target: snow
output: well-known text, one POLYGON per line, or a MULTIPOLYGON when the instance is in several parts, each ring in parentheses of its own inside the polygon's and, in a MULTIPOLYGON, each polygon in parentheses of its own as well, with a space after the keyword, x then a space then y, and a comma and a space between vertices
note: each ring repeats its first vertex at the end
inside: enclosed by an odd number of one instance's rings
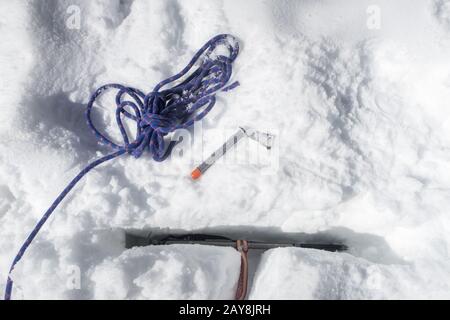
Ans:
POLYGON ((265 254, 256 275, 258 279, 249 295, 250 299, 370 299, 425 299, 433 297, 447 297, 446 286, 442 286, 439 278, 430 279, 432 283, 426 283, 424 279, 418 276, 411 266, 406 264, 398 264, 388 265, 371 263, 364 259, 358 258, 346 253, 329 253, 312 249, 299 249, 286 248, 269 251, 265 254), (434 293, 423 292, 423 287, 434 286, 434 293))
MULTIPOLYGON (((55 212, 14 272, 15 288, 13 298, 50 299, 101 298, 153 299, 232 298, 239 269, 239 253, 229 248, 175 246, 124 249, 123 230, 157 228, 222 230, 233 228, 277 232, 299 232, 342 239, 350 247, 348 253, 330 253, 295 248, 270 250, 257 259, 249 298, 341 299, 450 298, 450 114, 448 104, 450 100, 450 0, 323 0, 275 1, 83 0, 13 1, 1 0, 0 32, 0 94, 3 100, 0 121, 0 295, 3 291, 9 266, 17 250, 38 219, 72 177, 89 162, 110 150, 97 144, 84 122, 84 108, 91 92, 104 83, 118 82, 150 91, 157 82, 181 70, 200 46, 217 33, 231 33, 239 39, 242 50, 234 65, 234 77, 242 86, 220 96, 214 109, 202 123, 201 135, 196 129, 189 157, 156 163, 149 157, 125 157, 109 162, 90 173, 55 212), (238 147, 239 154, 257 152, 259 158, 270 163, 218 163, 196 183, 190 180, 189 173, 198 162, 199 150, 208 155, 241 125, 276 133, 277 146, 271 153, 260 150, 249 140, 238 147), (68 285, 74 270, 80 270, 80 289, 68 285), (72 28, 77 22, 73 15, 80 11, 80 28, 72 28)), ((119 137, 106 98, 95 121, 114 138, 119 137)))
POLYGON ((170 299, 174 297, 181 299, 226 299, 232 297, 235 291, 235 284, 238 280, 239 274, 236 270, 235 266, 240 263, 240 256, 231 248, 223 248, 219 249, 208 246, 173 245, 169 248, 160 246, 139 248, 127 250, 118 257, 104 261, 94 269, 91 279, 94 284, 94 299, 170 299))

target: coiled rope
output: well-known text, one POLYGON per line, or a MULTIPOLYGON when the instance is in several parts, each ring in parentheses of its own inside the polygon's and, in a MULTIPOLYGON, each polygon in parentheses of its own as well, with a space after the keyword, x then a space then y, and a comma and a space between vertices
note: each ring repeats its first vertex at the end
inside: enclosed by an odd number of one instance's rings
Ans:
POLYGON ((155 161, 163 161, 170 153, 176 142, 172 140, 166 147, 164 137, 175 130, 188 128, 207 115, 216 102, 215 94, 220 91, 227 91, 239 86, 238 81, 226 86, 232 74, 232 64, 239 52, 239 46, 237 41, 232 35, 222 34, 216 36, 207 42, 194 56, 187 66, 179 73, 160 82, 151 92, 146 95, 140 90, 118 84, 108 84, 101 87, 93 93, 87 105, 86 113, 87 123, 97 139, 112 148, 114 152, 96 160, 85 167, 66 187, 58 196, 33 229, 15 257, 9 271, 5 292, 5 300, 10 300, 13 287, 11 274, 15 266, 20 260, 44 224, 64 198, 85 175, 94 168, 107 161, 127 153, 139 158, 147 149, 155 161), (117 124, 123 138, 123 144, 116 144, 100 132, 95 126, 91 119, 91 111, 97 98, 109 89, 116 89, 116 118, 117 124), (136 134, 135 138, 131 143, 122 121, 123 117, 136 122, 136 134), (217 49, 220 45, 228 50, 227 56, 221 54, 217 49), (170 85, 173 87, 166 89, 162 88, 170 85))

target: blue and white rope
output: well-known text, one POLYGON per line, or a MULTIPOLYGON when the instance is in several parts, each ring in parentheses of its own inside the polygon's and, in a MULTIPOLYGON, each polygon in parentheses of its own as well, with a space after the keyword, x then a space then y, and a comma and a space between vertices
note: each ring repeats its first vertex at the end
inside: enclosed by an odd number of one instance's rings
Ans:
POLYGON ((227 91, 239 86, 238 81, 226 86, 232 74, 232 64, 239 52, 239 46, 237 41, 232 35, 222 34, 216 36, 207 42, 194 56, 187 66, 179 73, 162 81, 147 95, 137 89, 117 84, 108 84, 101 87, 93 93, 87 105, 86 113, 87 123, 97 139, 112 148, 114 152, 94 161, 84 168, 64 189, 41 218, 19 250, 13 261, 9 271, 4 299, 10 301, 13 287, 12 272, 44 224, 64 198, 87 173, 99 165, 126 153, 138 158, 147 150, 156 161, 163 161, 170 153, 176 142, 172 140, 166 147, 164 137, 175 130, 189 127, 206 116, 213 107, 216 101, 215 94, 220 91, 227 91), (123 144, 116 144, 100 132, 95 126, 91 118, 91 114, 94 103, 99 96, 109 89, 116 89, 116 120, 123 139, 123 144), (131 143, 122 121, 123 117, 135 121, 137 129, 135 138, 131 143), (225 46, 228 52, 227 56, 220 54, 214 50, 220 46, 225 46))

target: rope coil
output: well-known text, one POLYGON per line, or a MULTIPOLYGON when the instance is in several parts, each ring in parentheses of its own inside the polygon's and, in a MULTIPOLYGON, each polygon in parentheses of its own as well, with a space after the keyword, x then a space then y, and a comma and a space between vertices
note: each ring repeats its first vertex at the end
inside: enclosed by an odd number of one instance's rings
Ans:
POLYGON ((99 165, 126 153, 138 158, 147 150, 152 156, 155 161, 163 161, 169 156, 176 142, 172 141, 166 146, 164 137, 175 130, 189 128, 197 121, 203 119, 214 106, 216 101, 215 94, 220 91, 227 91, 239 86, 238 81, 226 86, 232 75, 232 65, 239 52, 239 46, 237 41, 232 35, 222 34, 216 36, 207 42, 194 56, 185 68, 177 74, 162 81, 147 95, 138 89, 118 84, 107 84, 97 89, 92 95, 87 105, 86 113, 87 125, 93 132, 98 141, 111 147, 114 152, 96 160, 85 167, 66 187, 59 195, 38 222, 31 232, 15 257, 9 270, 4 299, 10 301, 13 287, 11 274, 15 266, 21 259, 29 246, 37 235, 44 224, 64 198, 87 173, 99 165), (106 91, 112 89, 118 90, 115 100, 116 106, 116 122, 123 139, 123 144, 117 144, 100 132, 93 123, 91 115, 95 101, 106 91), (136 121, 136 136, 131 142, 123 123, 123 118, 136 121), (228 56, 214 52, 220 46, 224 46, 228 52, 228 56), (162 89, 170 85, 169 89, 162 89), (198 65, 197 69, 191 70, 198 65))

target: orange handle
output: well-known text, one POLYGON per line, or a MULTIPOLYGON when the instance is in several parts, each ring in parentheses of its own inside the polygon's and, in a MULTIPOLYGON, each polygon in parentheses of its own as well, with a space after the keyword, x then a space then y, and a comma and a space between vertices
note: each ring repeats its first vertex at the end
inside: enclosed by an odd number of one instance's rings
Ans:
POLYGON ((199 168, 197 168, 193 170, 191 174, 191 176, 193 180, 197 180, 202 174, 202 173, 199 168))

